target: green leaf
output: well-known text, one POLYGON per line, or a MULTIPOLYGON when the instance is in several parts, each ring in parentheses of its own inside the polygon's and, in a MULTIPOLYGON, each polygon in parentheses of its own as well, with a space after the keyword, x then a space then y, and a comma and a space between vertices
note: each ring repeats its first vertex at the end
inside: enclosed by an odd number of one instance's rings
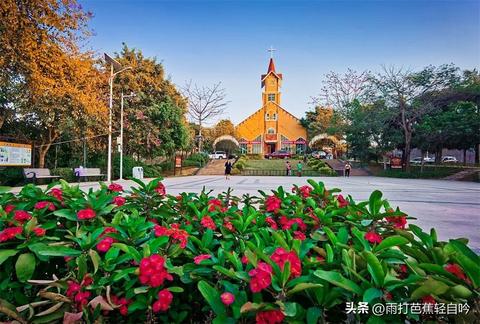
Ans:
POLYGON ((17 250, 11 249, 7 249, 5 250, 0 250, 0 265, 4 262, 10 257, 15 255, 19 252, 17 250))
POLYGON ((289 279, 290 275, 290 270, 291 266, 290 261, 287 261, 284 265, 284 266, 282 274, 282 287, 286 287, 285 286, 289 279))
POLYGON ((50 246, 43 243, 35 243, 37 244, 32 244, 27 247, 33 252, 41 256, 47 256, 62 257, 66 256, 75 257, 80 255, 81 253, 82 252, 65 246, 56 245, 54 246, 50 246))
POLYGON ((420 284, 420 286, 416 290, 412 292, 411 296, 411 300, 416 300, 425 296, 430 295, 435 295, 437 296, 442 294, 448 291, 449 287, 448 285, 440 281, 436 280, 432 278, 428 278, 427 280, 420 284))
POLYGON ((315 324, 319 323, 319 318, 321 317, 322 311, 320 308, 316 307, 312 307, 308 308, 306 316, 306 323, 309 324, 315 324))
POLYGON ((221 301, 220 296, 217 290, 204 281, 200 281, 199 283, 198 281, 198 289, 202 295, 208 303, 217 316, 226 314, 226 309, 222 302, 221 301))
POLYGON ((168 290, 174 293, 180 293, 184 292, 184 289, 180 287, 168 287, 168 290))
POLYGON ((314 275, 334 285, 355 293, 359 295, 361 295, 363 291, 356 283, 342 276, 339 272, 333 271, 315 270, 314 275))
POLYGON ((94 268, 94 272, 95 274, 98 270, 99 264, 101 263, 101 259, 99 255, 95 250, 91 249, 89 251, 89 255, 93 264, 94 268))
POLYGON ((285 302, 284 305, 285 305, 284 312, 286 316, 290 317, 294 317, 297 313, 297 303, 293 302, 285 302))
POLYGON ((284 239, 279 233, 278 231, 273 231, 272 234, 273 238, 275 239, 278 244, 279 245, 283 248, 287 250, 289 250, 289 246, 288 245, 284 239))
POLYGON ((0 194, 6 193, 8 192, 13 188, 6 186, 0 186, 0 194))
POLYGON ((386 238, 379 244, 374 248, 374 252, 376 252, 392 247, 402 245, 409 243, 409 240, 399 235, 395 235, 386 238))
POLYGON ((75 211, 70 209, 61 209, 53 212, 53 213, 55 216, 65 218, 69 220, 76 221, 78 220, 75 211))
POLYGON ((76 257, 76 261, 78 268, 78 276, 79 278, 83 278, 87 272, 87 265, 86 256, 84 255, 80 255, 77 259, 76 257))
POLYGON ((382 194, 380 191, 376 190, 370 195, 369 200, 369 210, 372 216, 374 216, 378 214, 383 203, 381 199, 382 198, 382 194))
POLYGON ((293 288, 287 292, 287 296, 288 294, 289 296, 301 291, 312 288, 318 288, 323 286, 322 284, 312 283, 300 283, 296 285, 293 288))
POLYGON ((366 290, 363 295, 363 301, 369 303, 373 300, 377 298, 379 298, 383 296, 383 291, 379 289, 375 288, 370 288, 366 290))
POLYGON ((385 275, 383 268, 379 260, 378 259, 372 252, 368 251, 365 251, 361 253, 367 262, 367 268, 369 272, 377 286, 381 287, 382 286, 384 281, 385 275))
POLYGON ((24 253, 19 256, 15 265, 16 273, 17 277, 19 281, 24 282, 30 279, 31 279, 32 276, 34 272, 36 264, 36 260, 34 255, 31 253, 24 253))

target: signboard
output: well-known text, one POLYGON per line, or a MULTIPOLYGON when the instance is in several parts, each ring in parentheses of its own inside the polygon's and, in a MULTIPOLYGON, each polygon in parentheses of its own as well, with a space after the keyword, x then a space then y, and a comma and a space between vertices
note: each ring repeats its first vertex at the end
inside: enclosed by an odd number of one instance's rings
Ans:
POLYGON ((179 168, 182 167, 182 160, 180 156, 176 156, 175 161, 175 167, 179 168))
POLYGON ((31 166, 32 149, 31 145, 27 144, 12 143, 6 142, 0 142, 0 166, 31 166))
POLYGON ((239 144, 260 144, 263 142, 259 141, 240 141, 239 144))
POLYGON ((392 157, 390 160, 390 165, 392 169, 402 169, 402 159, 398 157, 392 157))

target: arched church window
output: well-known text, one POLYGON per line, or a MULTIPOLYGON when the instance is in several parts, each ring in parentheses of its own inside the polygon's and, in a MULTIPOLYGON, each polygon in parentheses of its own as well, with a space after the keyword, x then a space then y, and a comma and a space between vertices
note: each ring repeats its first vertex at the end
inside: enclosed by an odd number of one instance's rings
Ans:
POLYGON ((265 116, 265 120, 270 120, 270 116, 269 113, 266 113, 265 116))
POLYGON ((275 134, 275 129, 273 128, 269 128, 267 131, 268 134, 275 134))
POLYGON ((268 94, 268 101, 275 101, 275 94, 268 94))
POLYGON ((277 119, 277 114, 275 113, 273 113, 272 118, 272 120, 276 121, 277 119))

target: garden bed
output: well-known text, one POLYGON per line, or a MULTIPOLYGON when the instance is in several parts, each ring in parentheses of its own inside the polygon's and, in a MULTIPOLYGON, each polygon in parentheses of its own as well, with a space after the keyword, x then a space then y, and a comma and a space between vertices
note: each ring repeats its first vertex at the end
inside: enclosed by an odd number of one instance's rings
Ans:
POLYGON ((58 187, 43 190, 30 184, 17 194, 0 192, 0 321, 16 320, 21 323, 80 322, 93 323, 157 322, 240 323, 396 322, 474 322, 479 315, 480 259, 468 246, 466 239, 438 240, 434 229, 427 232, 409 223, 410 217, 388 203, 379 191, 374 191, 367 202, 357 202, 341 195, 339 189, 326 189, 323 184, 309 180, 309 185, 291 188, 280 188, 270 193, 259 192, 258 196, 235 197, 229 191, 213 197, 209 192, 168 195, 159 178, 147 184, 138 181, 139 187, 127 191, 115 183, 87 193, 62 181, 58 187), (468 314, 464 309, 456 315, 401 312, 381 317, 368 312, 347 312, 347 308, 360 303, 376 304, 407 303, 431 307, 439 303, 469 304, 468 314))

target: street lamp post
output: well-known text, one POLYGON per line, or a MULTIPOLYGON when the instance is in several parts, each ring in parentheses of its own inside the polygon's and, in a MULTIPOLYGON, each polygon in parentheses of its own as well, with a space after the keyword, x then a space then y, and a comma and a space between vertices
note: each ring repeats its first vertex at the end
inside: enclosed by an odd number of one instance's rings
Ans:
POLYGON ((123 151, 124 145, 123 130, 123 126, 124 116, 123 118, 124 112, 124 98, 134 97, 136 93, 132 93, 129 95, 124 95, 122 91, 121 98, 121 109, 120 136, 120 175, 119 180, 123 180, 123 151))
POLYGON ((113 104, 113 85, 114 77, 118 74, 126 70, 131 69, 131 67, 122 68, 122 65, 117 61, 108 55, 109 54, 104 53, 105 58, 106 62, 110 64, 110 75, 109 82, 110 88, 109 111, 109 122, 108 143, 108 147, 107 170, 107 182, 111 182, 112 164, 111 162, 112 158, 112 126, 113 104))

